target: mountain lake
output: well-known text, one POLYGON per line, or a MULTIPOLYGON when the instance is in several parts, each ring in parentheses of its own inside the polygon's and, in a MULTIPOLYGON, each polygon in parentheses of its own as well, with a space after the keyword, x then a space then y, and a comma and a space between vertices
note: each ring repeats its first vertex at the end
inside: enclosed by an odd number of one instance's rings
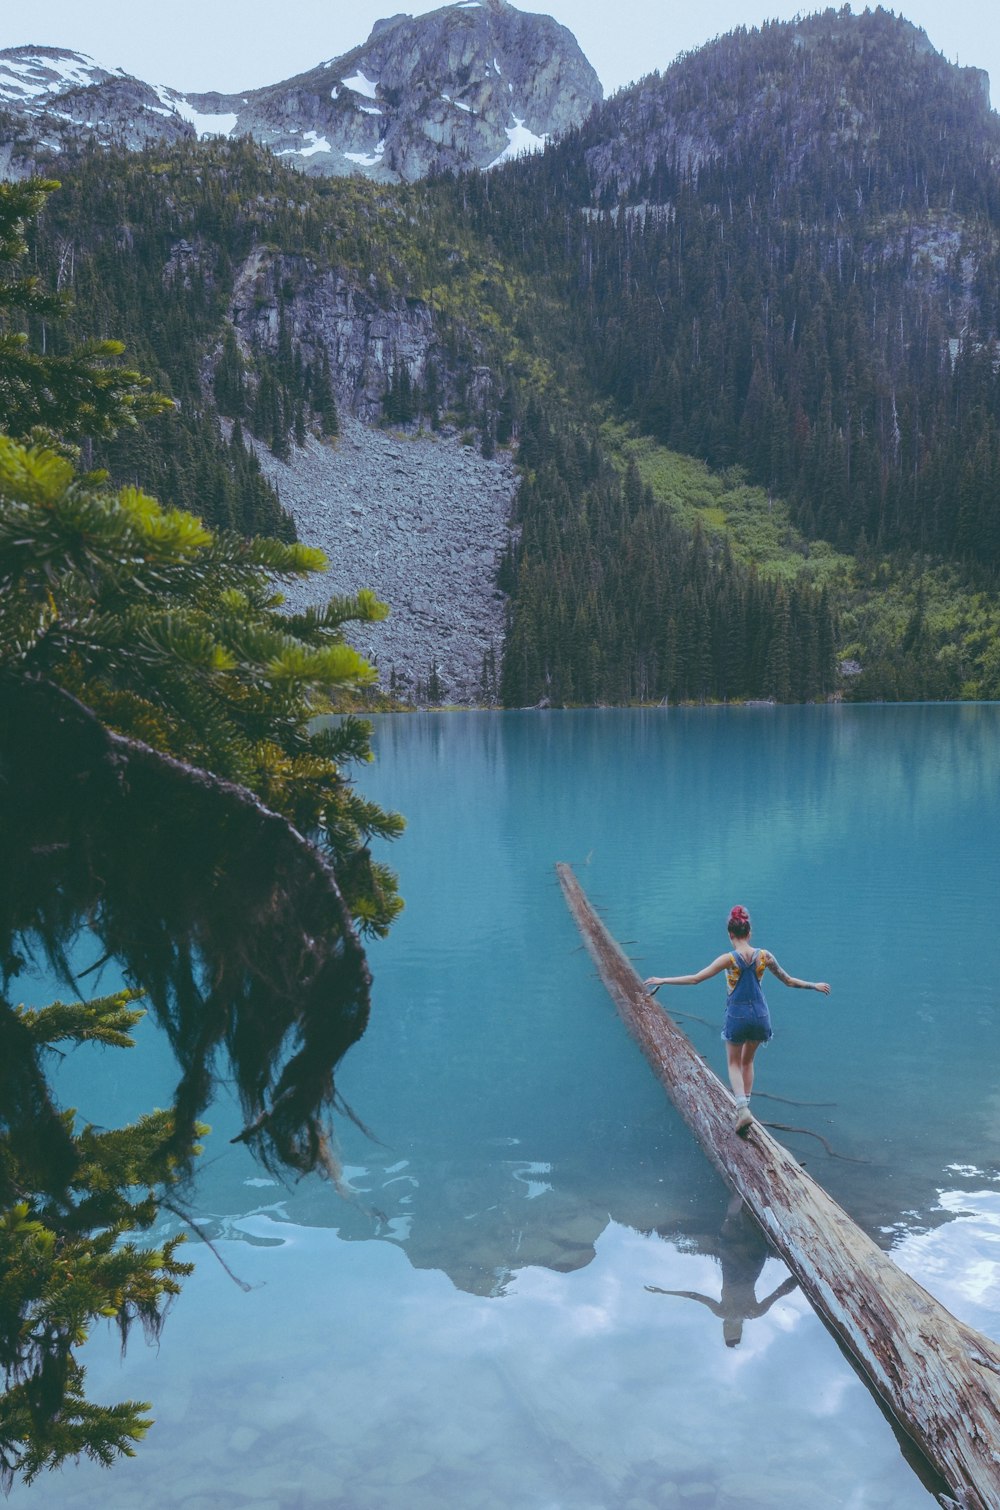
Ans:
MULTIPOLYGON (((764 979, 776 1035, 758 1059, 756 1116, 803 1128, 778 1134, 855 1220, 959 1317, 1000 1339, 1000 1100, 996 1064, 997 966, 991 959, 1000 829, 1000 706, 992 704, 432 713, 374 719, 376 763, 357 778, 364 794, 407 815, 407 833, 386 851, 407 906, 388 938, 369 947, 374 984, 371 1026, 340 1067, 338 1088, 369 1132, 338 1119, 345 1193, 316 1177, 283 1185, 230 1141, 240 1114, 223 1093, 188 1206, 211 1246, 191 1237, 186 1256, 197 1262, 154 1347, 98 1330, 82 1355, 92 1398, 150 1400, 156 1423, 134 1457, 106 1471, 87 1462, 14 1487, 10 1504, 110 1510, 299 1510, 912 1510, 933 1504, 882 1412, 790 1277, 737 1208, 629 1037, 584 951, 555 879, 554 862, 566 859, 643 975, 692 973, 726 950, 725 919, 736 901, 749 907, 760 943, 793 975, 832 983, 830 998, 764 979)), ((164 1040, 147 1020, 132 1051, 77 1049, 54 1072, 59 1097, 93 1123, 114 1125, 167 1101, 178 1072, 164 1040)), ((724 978, 658 996, 721 1075, 724 978)), ((57 991, 41 976, 15 984, 36 1005, 57 991)))

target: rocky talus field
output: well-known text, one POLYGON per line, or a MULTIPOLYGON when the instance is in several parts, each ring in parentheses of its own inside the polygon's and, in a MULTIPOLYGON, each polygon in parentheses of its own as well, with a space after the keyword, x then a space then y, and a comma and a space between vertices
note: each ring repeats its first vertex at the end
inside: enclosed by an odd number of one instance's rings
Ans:
POLYGON ((489 461, 455 435, 401 435, 376 429, 343 415, 339 440, 324 443, 312 438, 284 464, 259 447, 260 462, 295 521, 301 541, 324 549, 330 562, 327 574, 286 588, 287 603, 294 609, 367 586, 390 605, 390 616, 380 624, 356 626, 348 638, 379 668, 381 686, 388 691, 393 670, 402 682, 402 696, 412 692, 418 679, 425 685, 435 664, 445 702, 469 704, 480 700, 483 659, 492 646, 499 661, 503 635, 505 598, 495 584, 495 571, 509 538, 509 518, 518 480, 510 454, 501 450, 489 461))

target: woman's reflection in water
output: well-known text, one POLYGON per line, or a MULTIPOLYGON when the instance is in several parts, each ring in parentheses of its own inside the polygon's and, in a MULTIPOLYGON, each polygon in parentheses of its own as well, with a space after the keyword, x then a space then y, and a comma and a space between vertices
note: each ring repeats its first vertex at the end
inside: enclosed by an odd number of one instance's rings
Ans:
POLYGON ((741 1342, 744 1321, 763 1317, 775 1302, 796 1288, 797 1280, 791 1275, 768 1296, 759 1302, 756 1297, 756 1285, 771 1250, 762 1231, 738 1195, 732 1195, 718 1239, 717 1252, 722 1271, 722 1289, 719 1301, 697 1292, 665 1289, 651 1285, 644 1286, 649 1293, 679 1296, 701 1302, 721 1319, 726 1346, 735 1347, 741 1342))

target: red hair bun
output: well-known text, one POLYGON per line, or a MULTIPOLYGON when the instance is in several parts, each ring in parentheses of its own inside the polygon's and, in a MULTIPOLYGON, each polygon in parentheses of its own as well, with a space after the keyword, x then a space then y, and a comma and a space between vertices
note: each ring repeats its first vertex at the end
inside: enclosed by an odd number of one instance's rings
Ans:
POLYGON ((731 910, 727 923, 728 932, 735 937, 745 938, 749 935, 751 927, 750 916, 746 908, 740 905, 736 905, 731 910))

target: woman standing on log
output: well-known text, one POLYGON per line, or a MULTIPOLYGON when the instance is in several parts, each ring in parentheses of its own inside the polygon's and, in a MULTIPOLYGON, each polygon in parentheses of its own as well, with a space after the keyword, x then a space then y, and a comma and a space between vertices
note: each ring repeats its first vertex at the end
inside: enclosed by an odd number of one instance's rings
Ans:
POLYGON ((743 1134, 753 1121, 749 1106, 754 1077, 754 1058, 759 1046, 771 1039, 772 1031, 768 1007, 760 983, 765 969, 769 969, 787 986, 830 994, 830 985, 824 982, 808 982, 789 976, 770 952, 750 946, 751 920, 744 906, 733 906, 727 926, 732 949, 695 974, 669 978, 651 977, 645 981, 646 990, 654 991, 661 986, 696 985, 726 970, 729 989, 722 1037, 726 1044, 728 1074, 736 1101, 735 1131, 743 1134))

